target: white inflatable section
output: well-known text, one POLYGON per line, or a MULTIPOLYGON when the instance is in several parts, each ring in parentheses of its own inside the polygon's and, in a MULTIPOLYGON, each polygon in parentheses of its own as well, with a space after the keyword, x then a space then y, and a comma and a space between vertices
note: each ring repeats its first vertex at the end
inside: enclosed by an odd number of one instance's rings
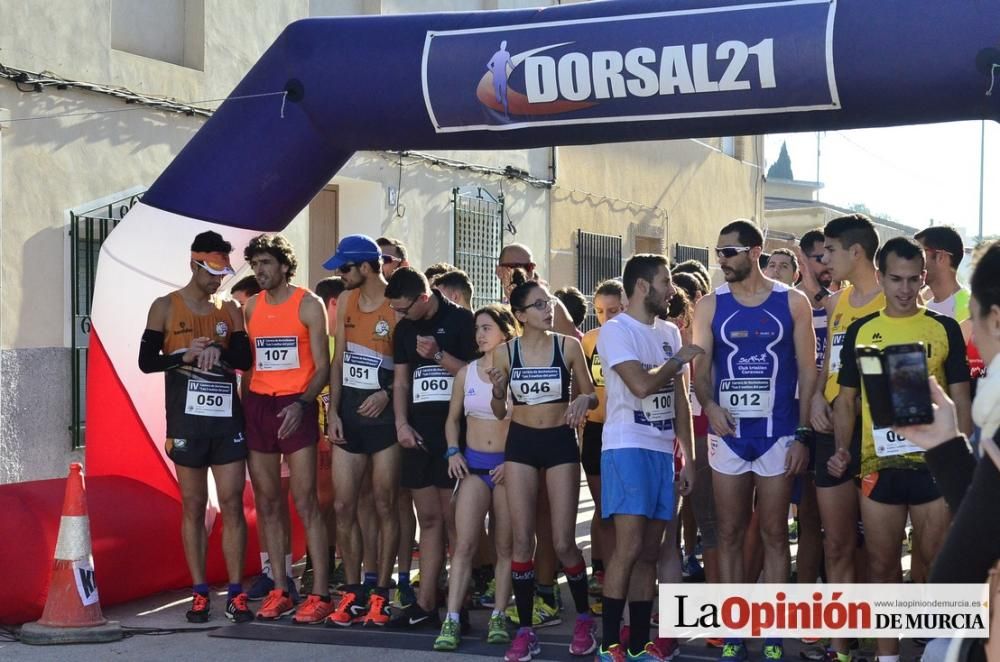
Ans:
MULTIPOLYGON (((162 455, 165 436, 164 381, 162 374, 143 374, 138 367, 138 351, 151 303, 157 298, 182 287, 190 281, 190 246, 196 234, 213 229, 233 245, 232 266, 237 271, 244 265, 243 248, 261 232, 205 222, 159 210, 140 202, 136 204, 103 244, 100 255, 91 317, 94 331, 98 334, 118 377, 124 386, 150 437, 162 455)), ((233 276, 222 283, 227 289, 233 276)), ((166 464, 173 473, 173 463, 167 460, 166 464)))

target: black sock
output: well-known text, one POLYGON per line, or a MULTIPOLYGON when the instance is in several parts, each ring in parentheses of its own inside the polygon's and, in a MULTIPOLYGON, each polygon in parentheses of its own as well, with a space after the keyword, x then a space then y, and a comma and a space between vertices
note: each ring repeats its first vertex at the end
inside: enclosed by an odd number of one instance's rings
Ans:
POLYGON ((550 607, 554 608, 556 607, 555 586, 551 585, 536 584, 536 591, 539 597, 550 607))
POLYGON ((629 603, 630 623, 630 638, 629 647, 630 651, 633 655, 637 655, 643 651, 646 645, 650 640, 650 621, 652 613, 652 601, 634 601, 629 603))
POLYGON ((625 599, 603 597, 603 604, 602 622, 603 626, 603 650, 608 651, 612 645, 622 643, 619 641, 621 621, 623 616, 626 603, 625 599))
POLYGON ((586 568, 585 562, 581 561, 579 565, 571 568, 564 568, 563 572, 565 573, 574 603, 578 614, 585 614, 589 613, 589 601, 586 568))
POLYGON ((592 567, 593 573, 604 572, 604 565, 603 560, 594 558, 592 561, 592 567))
POLYGON ((519 619, 519 627, 532 627, 533 602, 535 587, 535 575, 533 561, 522 562, 512 561, 512 580, 514 597, 519 619))

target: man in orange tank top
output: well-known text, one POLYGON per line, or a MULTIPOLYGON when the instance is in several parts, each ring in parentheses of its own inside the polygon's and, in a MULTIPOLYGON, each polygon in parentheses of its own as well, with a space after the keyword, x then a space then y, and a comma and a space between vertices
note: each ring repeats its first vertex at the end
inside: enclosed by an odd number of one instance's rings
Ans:
POLYGON ((167 430, 166 453, 174 462, 183 506, 182 533, 185 554, 194 582, 192 608, 185 614, 189 622, 209 621, 209 592, 205 572, 206 539, 205 514, 208 499, 207 470, 212 467, 223 523, 223 552, 229 576, 226 617, 237 622, 253 620, 241 584, 246 535, 243 501, 247 447, 243 437, 244 417, 236 391, 236 370, 248 369, 252 358, 241 312, 233 302, 224 302, 214 297, 224 277, 233 273, 228 256, 233 247, 216 232, 204 232, 196 237, 191 248, 191 279, 184 287, 152 302, 139 351, 139 367, 144 373, 165 372, 167 430))
POLYGON ((366 235, 350 235, 342 239, 335 254, 324 264, 324 268, 338 271, 347 289, 338 299, 335 352, 330 372, 330 405, 327 434, 334 445, 333 467, 336 490, 334 501, 338 523, 338 541, 347 581, 342 598, 330 620, 330 624, 344 626, 360 623, 383 626, 388 619, 389 583, 399 541, 399 515, 397 505, 400 465, 400 449, 397 442, 391 399, 393 372, 392 344, 396 318, 385 297, 386 282, 382 274, 382 254, 376 241, 366 235), (359 524, 358 505, 364 483, 363 478, 369 466, 379 533, 377 571, 374 588, 371 581, 361 582, 360 572, 362 551, 352 530, 359 524))
POLYGON ((329 349, 325 306, 310 291, 290 284, 298 265, 291 245, 281 235, 261 235, 251 240, 244 253, 263 291, 249 300, 244 310, 254 358, 245 399, 250 466, 259 515, 265 529, 275 585, 258 611, 258 619, 276 619, 293 611, 294 605, 289 595, 285 562, 286 533, 278 511, 282 496, 280 462, 283 453, 290 470, 290 490, 307 536, 307 546, 313 562, 315 592, 310 594, 296 612, 293 620, 298 623, 320 623, 333 611, 328 590, 328 546, 325 522, 316 497, 317 442, 319 435, 317 398, 329 374, 329 349))

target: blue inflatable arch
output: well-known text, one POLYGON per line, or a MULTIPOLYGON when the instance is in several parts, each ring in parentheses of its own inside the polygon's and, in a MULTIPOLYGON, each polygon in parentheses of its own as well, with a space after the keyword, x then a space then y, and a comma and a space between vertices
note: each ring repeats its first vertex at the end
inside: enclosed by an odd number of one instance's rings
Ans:
POLYGON ((232 97, 287 91, 281 116, 276 98, 224 103, 164 172, 105 243, 99 263, 88 374, 87 457, 89 475, 123 474, 176 494, 171 467, 160 452, 164 435, 162 382, 140 374, 135 362, 149 301, 188 280, 188 245, 195 234, 213 226, 238 247, 258 232, 282 230, 358 149, 517 149, 544 146, 881 126, 999 117, 1000 108, 1000 0, 782 0, 749 4, 732 0, 623 0, 515 11, 309 19, 291 23, 235 89, 232 97))

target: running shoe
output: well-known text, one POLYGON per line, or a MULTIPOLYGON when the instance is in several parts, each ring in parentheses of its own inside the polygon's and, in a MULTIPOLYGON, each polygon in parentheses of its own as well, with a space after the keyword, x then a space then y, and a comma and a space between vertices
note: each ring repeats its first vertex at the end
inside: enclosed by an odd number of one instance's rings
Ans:
POLYGON ((494 577, 493 579, 490 579, 484 592, 479 597, 478 603, 481 607, 493 609, 496 608, 495 602, 496 592, 496 581, 494 577))
POLYGON ((274 590, 275 586, 273 579, 269 576, 265 574, 260 574, 252 579, 247 594, 249 601, 258 601, 263 599, 270 591, 274 590))
POLYGON ((795 545, 798 541, 799 535, 799 523, 798 519, 795 519, 790 522, 788 526, 789 534, 789 542, 795 545))
POLYGON ((506 627, 506 620, 503 614, 498 613, 491 615, 488 623, 487 642, 491 644, 505 644, 510 643, 511 639, 510 635, 506 627))
POLYGON ((188 622, 195 623, 204 623, 208 621, 210 617, 210 600, 208 594, 193 593, 192 598, 192 606, 186 613, 186 618, 188 622))
POLYGON ((329 617, 333 610, 332 601, 328 598, 324 600, 321 596, 314 594, 309 594, 306 599, 296 611, 292 621, 297 624, 317 624, 322 623, 329 617))
POLYGON ((288 593, 279 589, 275 589, 268 593, 257 613, 257 619, 262 620, 276 620, 294 611, 294 605, 288 593))
MULTIPOLYGON (((550 606, 540 596, 535 596, 533 603, 532 622, 532 628, 543 628, 557 625, 561 623, 561 619, 559 615, 558 610, 550 606)), ((515 625, 520 625, 516 604, 505 610, 506 617, 515 625)))
POLYGON ((673 638, 663 638, 657 637, 651 644, 647 645, 647 649, 651 646, 655 648, 659 656, 657 659, 665 662, 671 660, 679 654, 679 644, 677 640, 673 638))
POLYGON ((603 587, 604 571, 598 571, 592 573, 588 581, 588 591, 591 596, 602 596, 603 587))
POLYGON ((442 624, 440 632, 433 645, 433 649, 437 651, 453 651, 457 649, 460 639, 460 624, 454 620, 446 619, 442 624))
POLYGON ((783 640, 779 639, 765 639, 763 643, 762 656, 765 661, 772 662, 780 662, 784 659, 783 654, 783 640))
POLYGON ((518 630, 518 632, 507 651, 504 658, 505 662, 530 662, 534 656, 540 655, 541 651, 541 647, 534 631, 531 628, 523 627, 518 630))
POLYGON ((597 625, 593 618, 586 614, 580 614, 577 618, 575 623, 572 638, 569 647, 570 654, 576 656, 586 656, 594 652, 598 648, 598 643, 596 639, 597 625))
POLYGON ((687 557, 684 563, 683 569, 683 581, 694 583, 705 582, 705 573, 703 568, 696 556, 692 554, 687 557))
POLYGON ((401 608, 405 608, 416 602, 416 597, 414 589, 412 585, 408 584, 408 585, 394 589, 395 605, 401 608))
POLYGON ((379 627, 384 626, 389 622, 391 615, 389 608, 389 604, 384 595, 377 591, 372 591, 369 595, 368 606, 368 610, 363 622, 363 627, 379 627))
POLYGON ((254 614, 249 610, 247 594, 243 592, 227 600, 225 613, 227 618, 231 621, 237 623, 245 623, 253 620, 254 614))
POLYGON ((594 659, 598 662, 626 662, 629 657, 625 648, 619 644, 613 644, 610 648, 606 650, 602 648, 598 649, 594 659))
POLYGON ((595 616, 602 616, 603 612, 603 602, 602 597, 598 596, 594 597, 590 604, 590 613, 595 616))
POLYGON ((822 639, 817 637, 813 638, 814 637, 804 637, 799 640, 804 644, 811 645, 815 645, 819 643, 822 639))
POLYGON ((649 642, 637 656, 629 653, 628 658, 630 662, 667 662, 672 658, 663 657, 658 647, 653 642, 649 642))
POLYGON ((712 648, 722 648, 725 644, 724 639, 720 638, 705 638, 705 646, 712 648))
POLYGON ((745 662, 748 658, 748 653, 745 645, 742 641, 736 640, 737 641, 727 640, 722 647, 722 654, 719 658, 720 662, 745 662))
POLYGON ((442 626, 436 609, 430 611, 426 611, 416 602, 406 608, 397 616, 387 621, 386 626, 390 628, 397 629, 436 628, 442 626))
POLYGON ((286 576, 286 584, 289 596, 293 604, 298 604, 301 598, 294 579, 290 576, 286 576))
POLYGON ((359 597, 363 595, 361 586, 353 586, 351 590, 345 591, 342 595, 334 611, 328 618, 325 625, 346 627, 356 623, 362 622, 367 611, 365 604, 359 597))
POLYGON ((332 568, 331 574, 329 580, 330 587, 338 588, 347 582, 343 563, 337 564, 335 563, 335 559, 331 559, 330 568, 332 568))

